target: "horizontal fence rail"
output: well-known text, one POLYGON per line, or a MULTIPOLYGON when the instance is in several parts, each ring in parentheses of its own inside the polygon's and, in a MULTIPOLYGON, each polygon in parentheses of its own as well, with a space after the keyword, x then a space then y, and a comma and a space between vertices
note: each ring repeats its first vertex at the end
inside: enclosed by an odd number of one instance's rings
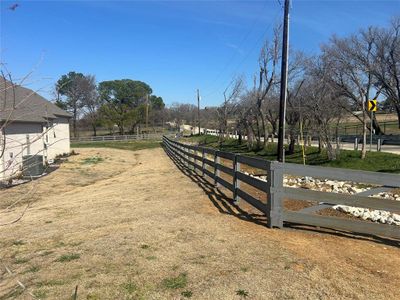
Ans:
POLYGON ((232 192, 232 197, 236 202, 243 200, 266 215, 267 219, 267 226, 282 228, 285 223, 322 227, 337 230, 342 230, 357 233, 368 234, 400 239, 400 226, 390 225, 344 218, 334 217, 284 209, 284 200, 300 200, 318 203, 322 202, 326 203, 351 206, 400 213, 400 201, 347 194, 327 192, 284 186, 284 176, 310 176, 315 178, 346 181, 377 185, 381 185, 392 188, 400 188, 400 175, 394 174, 350 170, 313 166, 306 166, 265 160, 217 150, 209 148, 181 143, 164 136, 163 143, 165 150, 170 157, 184 165, 185 167, 210 178, 217 187, 223 187, 232 192), (240 187, 242 182, 263 193, 267 199, 265 203, 259 200, 249 192, 240 187), (243 171, 244 167, 257 169, 266 174, 266 180, 262 180, 243 171))
POLYGON ((138 134, 134 135, 117 135, 99 136, 83 137, 71 138, 71 142, 92 142, 111 141, 117 141, 138 140, 151 140, 155 139, 157 140, 161 140, 163 136, 162 134, 138 134))

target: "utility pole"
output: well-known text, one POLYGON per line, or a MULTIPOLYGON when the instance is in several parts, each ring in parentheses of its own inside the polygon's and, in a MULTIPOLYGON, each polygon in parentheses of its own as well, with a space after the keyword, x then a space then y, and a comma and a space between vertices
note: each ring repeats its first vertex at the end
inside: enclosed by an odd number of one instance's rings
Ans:
POLYGON ((198 129, 199 135, 201 134, 200 127, 201 129, 200 124, 201 126, 200 121, 200 98, 199 89, 197 89, 197 95, 198 111, 198 129))
POLYGON ((284 145, 285 129, 286 107, 287 93, 288 69, 289 29, 289 14, 290 0, 285 0, 284 11, 284 16, 283 39, 282 55, 281 74, 280 101, 279 120, 278 143, 278 162, 284 162, 284 156, 285 152, 284 145))

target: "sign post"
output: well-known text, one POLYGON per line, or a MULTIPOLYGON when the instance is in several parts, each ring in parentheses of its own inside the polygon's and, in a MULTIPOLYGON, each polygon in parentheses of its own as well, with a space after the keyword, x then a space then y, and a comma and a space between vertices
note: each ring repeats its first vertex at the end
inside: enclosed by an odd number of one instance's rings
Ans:
POLYGON ((377 100, 373 99, 375 100, 368 100, 368 111, 370 111, 370 117, 371 121, 370 126, 370 152, 372 151, 372 147, 373 133, 373 120, 374 112, 377 111, 377 100))

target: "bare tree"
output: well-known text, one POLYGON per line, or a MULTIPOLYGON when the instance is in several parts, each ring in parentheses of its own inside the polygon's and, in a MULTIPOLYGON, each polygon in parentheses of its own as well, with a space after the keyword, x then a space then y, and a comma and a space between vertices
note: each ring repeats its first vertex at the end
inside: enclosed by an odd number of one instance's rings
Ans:
POLYGON ((302 88, 299 97, 301 100, 303 109, 302 112, 308 119, 310 124, 318 134, 320 143, 320 145, 326 145, 327 152, 329 160, 336 160, 340 150, 339 138, 337 129, 344 111, 343 107, 346 106, 346 99, 340 97, 336 97, 336 93, 329 82, 329 71, 327 67, 319 57, 308 60, 307 71, 306 77, 302 88), (333 137, 335 137, 336 143, 336 147, 333 147, 332 142, 333 137))
MULTIPOLYGON (((360 32, 347 38, 340 38, 333 36, 328 45, 323 46, 323 59, 329 70, 329 79, 330 83, 336 92, 336 96, 346 98, 351 104, 350 109, 346 106, 349 112, 355 116, 363 125, 362 131, 363 135, 361 158, 365 158, 366 154, 367 131, 368 125, 369 115, 367 110, 366 103, 372 95, 374 86, 374 79, 371 66, 373 65, 375 35, 373 27, 360 32)), ((378 91, 373 98, 377 97, 378 91)))
POLYGON ((168 112, 169 116, 171 122, 172 120, 176 125, 178 130, 181 125, 187 124, 193 126, 195 125, 196 120, 197 108, 196 106, 192 104, 182 103, 174 103, 168 108, 168 112))
POLYGON ((254 90, 250 90, 243 93, 240 98, 237 105, 235 114, 236 122, 236 128, 238 132, 239 137, 238 137, 240 145, 242 142, 242 136, 244 133, 247 137, 247 145, 248 149, 254 148, 255 144, 254 140, 256 133, 255 124, 258 124, 255 120, 258 113, 255 108, 256 106, 254 94, 254 90))
POLYGON ((277 26, 274 31, 274 36, 270 44, 267 40, 261 50, 259 61, 259 70, 257 86, 254 87, 254 95, 256 99, 256 112, 257 110, 256 122, 260 122, 261 127, 257 126, 261 130, 257 130, 257 146, 261 147, 261 136, 263 136, 263 146, 265 147, 267 143, 268 131, 266 121, 266 114, 263 110, 264 103, 267 99, 267 97, 276 83, 276 70, 279 60, 280 38, 279 29, 277 26))
POLYGON ((279 110, 279 93, 277 89, 275 89, 277 88, 273 89, 268 97, 267 103, 264 110, 266 119, 271 126, 272 130, 271 134, 274 136, 278 134, 278 130, 279 110))
POLYGON ((300 127, 303 127, 306 119, 303 117, 305 116, 303 104, 303 99, 299 95, 305 81, 305 71, 307 63, 307 60, 305 56, 302 52, 294 52, 292 56, 294 57, 289 64, 288 77, 287 109, 286 120, 290 137, 289 141, 288 154, 293 154, 295 150, 296 134, 300 132, 300 127))
POLYGON ((378 90, 382 90, 382 92, 393 106, 397 114, 398 120, 398 128, 400 128, 400 52, 400 16, 398 16, 394 18, 393 17, 390 28, 386 29, 379 29, 375 30, 376 36, 374 40, 375 46, 377 50, 374 58, 375 63, 372 69, 372 73, 376 79, 375 85, 378 90))
POLYGON ((299 124, 305 120, 301 117, 304 116, 302 98, 298 96, 298 95, 302 88, 303 84, 305 80, 302 79, 296 83, 293 91, 288 91, 287 104, 288 104, 286 116, 286 122, 288 126, 288 130, 290 138, 289 137, 288 155, 294 154, 295 150, 296 135, 299 131, 299 129, 302 125, 299 124))
POLYGON ((232 116, 236 110, 238 103, 239 97, 243 90, 244 86, 243 78, 239 77, 232 80, 232 81, 228 86, 223 92, 224 100, 221 106, 217 108, 217 112, 219 128, 219 142, 222 143, 227 132, 228 124, 228 118, 232 116))

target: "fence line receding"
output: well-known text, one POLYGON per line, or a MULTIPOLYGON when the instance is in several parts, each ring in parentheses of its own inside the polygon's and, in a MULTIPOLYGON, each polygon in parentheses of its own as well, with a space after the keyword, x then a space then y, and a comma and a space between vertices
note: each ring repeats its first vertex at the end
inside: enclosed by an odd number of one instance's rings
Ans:
POLYGON ((153 133, 149 134, 145 133, 147 134, 124 135, 115 135, 101 136, 97 136, 81 137, 71 138, 71 142, 91 142, 110 141, 119 141, 140 140, 161 140, 163 136, 162 134, 153 133))
POLYGON ((208 148, 181 143, 163 136, 163 144, 167 153, 186 167, 190 169, 200 171, 202 176, 208 176, 216 186, 222 186, 232 192, 232 198, 236 201, 242 199, 266 215, 268 228, 277 227, 282 228, 285 223, 305 225, 341 230, 357 233, 389 237, 400 239, 400 226, 330 216, 320 215, 297 211, 288 210, 284 208, 284 201, 288 199, 293 200, 303 200, 311 202, 353 206, 358 207, 400 213, 400 201, 348 194, 327 192, 284 186, 284 176, 310 176, 324 179, 348 181, 394 188, 400 188, 400 175, 383 173, 313 166, 306 166, 289 163, 282 163, 255 158, 208 148), (267 200, 265 203, 241 187, 242 182, 265 194, 267 200), (266 173, 266 181, 250 175, 243 171, 243 167, 259 169, 266 173))

